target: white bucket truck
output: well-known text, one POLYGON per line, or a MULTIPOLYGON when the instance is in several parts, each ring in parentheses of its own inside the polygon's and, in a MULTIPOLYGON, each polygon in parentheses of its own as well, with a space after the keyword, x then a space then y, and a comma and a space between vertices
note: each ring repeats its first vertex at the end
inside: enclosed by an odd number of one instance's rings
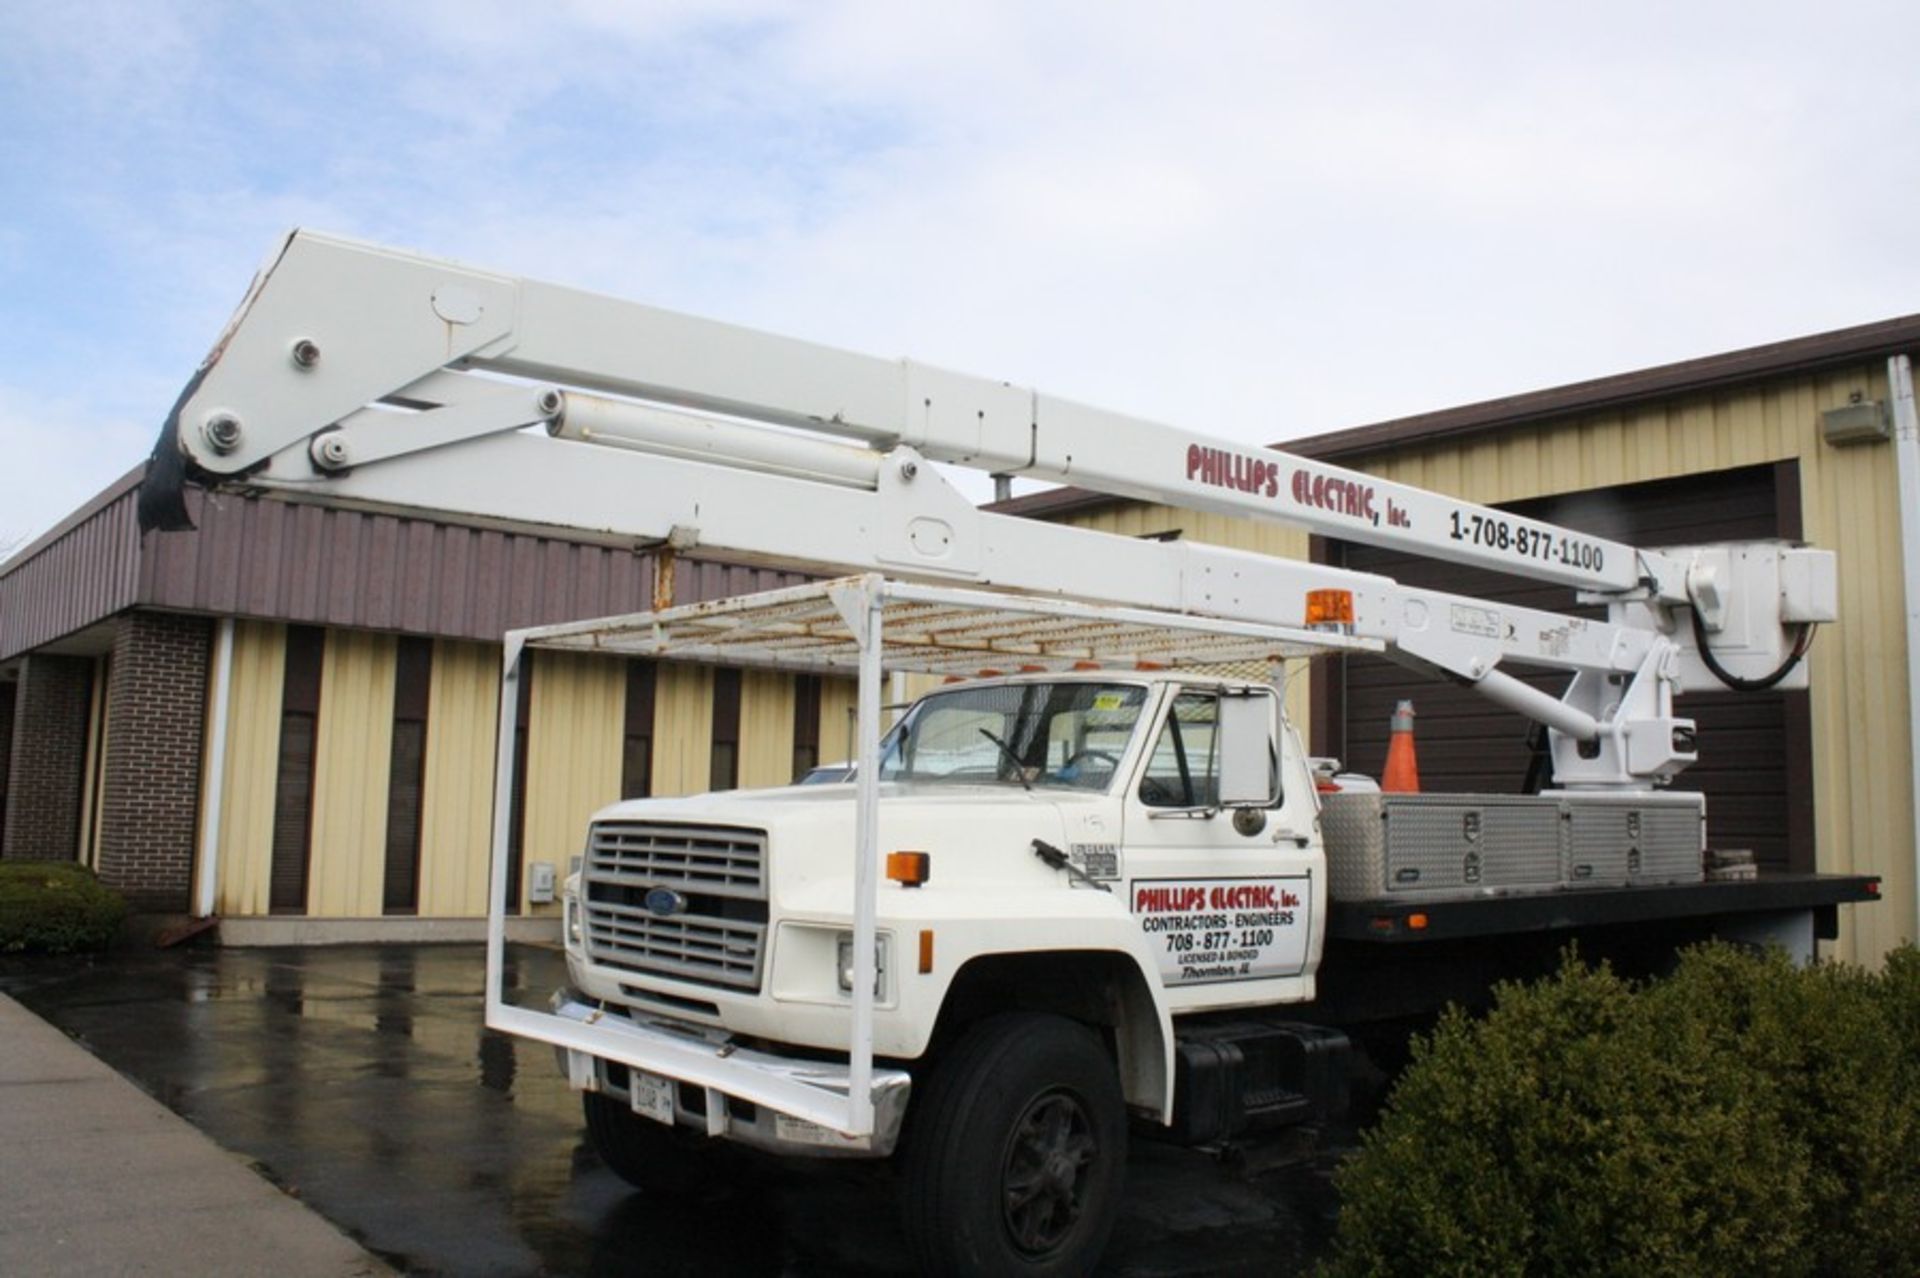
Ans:
POLYGON ((1808 875, 1709 883, 1701 800, 1663 788, 1695 755, 1676 695, 1717 686, 1804 686, 1807 636, 1836 612, 1831 554, 1777 543, 1644 550, 1352 472, 905 361, 880 360, 396 251, 297 231, 280 246, 168 420, 141 497, 147 527, 179 526, 186 483, 612 535, 654 547, 664 571, 688 548, 813 570, 832 579, 768 595, 517 632, 506 636, 487 990, 488 1025, 560 1048, 601 1155, 631 1181, 665 1193, 692 1183, 730 1143, 793 1156, 899 1157, 909 1239, 930 1272, 1082 1273, 1100 1256, 1118 1205, 1130 1123, 1210 1146, 1339 1110, 1353 1028, 1429 1010, 1577 937, 1590 949, 1662 954, 1705 934, 1778 941, 1808 954, 1843 902, 1872 898, 1872 881, 1808 875), (570 984, 544 1009, 513 1005, 502 991, 512 756, 522 654, 543 647, 850 675, 858 678, 857 765, 850 783, 618 803, 595 816, 562 894, 570 984), (1465 684, 1546 726, 1556 787, 1538 796, 1392 796, 1315 774, 1275 685, 1285 661, 1327 651, 1374 651, 1465 684), (1592 621, 1404 586, 1383 577, 1200 545, 1123 538, 977 510, 929 461, 1069 483, 1178 506, 1267 519, 1575 586, 1609 615, 1592 621), (894 672, 957 677, 884 725, 881 680, 894 672), (1558 699, 1517 679, 1513 665, 1571 672, 1558 699))

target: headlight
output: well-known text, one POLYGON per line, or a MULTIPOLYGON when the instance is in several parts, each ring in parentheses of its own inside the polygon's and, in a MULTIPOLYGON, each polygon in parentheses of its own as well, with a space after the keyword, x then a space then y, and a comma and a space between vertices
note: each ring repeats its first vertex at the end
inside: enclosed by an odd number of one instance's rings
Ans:
POLYGON ((570 893, 566 897, 564 902, 565 926, 568 946, 572 948, 582 948, 584 943, 582 912, 578 898, 570 893))
MULTIPOLYGON (((839 989, 850 994, 854 987, 854 945, 852 932, 837 933, 837 960, 839 989)), ((884 997, 888 957, 888 945, 886 936, 875 936, 875 974, 874 997, 879 998, 884 997)))

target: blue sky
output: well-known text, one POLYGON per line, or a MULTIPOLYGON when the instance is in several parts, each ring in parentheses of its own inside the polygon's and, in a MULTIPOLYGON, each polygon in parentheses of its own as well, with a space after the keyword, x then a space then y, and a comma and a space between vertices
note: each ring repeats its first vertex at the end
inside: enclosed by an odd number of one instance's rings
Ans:
POLYGON ((1327 5, 1300 3, 682 3, 76 4, 0 6, 0 548, 38 533, 145 455, 162 417, 282 230, 303 224, 875 352, 913 357, 1262 443, 1920 310, 1920 261, 1910 231, 1920 144, 1910 11, 1897 4, 1327 5))

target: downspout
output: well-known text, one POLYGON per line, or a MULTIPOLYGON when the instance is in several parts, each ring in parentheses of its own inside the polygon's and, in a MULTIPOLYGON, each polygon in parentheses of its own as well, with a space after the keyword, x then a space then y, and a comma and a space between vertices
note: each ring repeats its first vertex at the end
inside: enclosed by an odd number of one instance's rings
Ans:
POLYGON ((1914 875, 1915 911, 1913 936, 1920 939, 1920 417, 1916 416, 1912 369, 1908 355, 1902 354, 1889 358, 1888 375, 1892 406, 1899 495, 1903 579, 1906 613, 1906 647, 1910 749, 1909 807, 1914 826, 1914 875))
POLYGON ((195 872, 195 916, 203 919, 214 914, 216 904, 222 805, 227 756, 228 717, 233 659, 234 621, 223 617, 218 623, 211 680, 212 684, 211 725, 205 760, 208 778, 201 815, 198 859, 195 872))

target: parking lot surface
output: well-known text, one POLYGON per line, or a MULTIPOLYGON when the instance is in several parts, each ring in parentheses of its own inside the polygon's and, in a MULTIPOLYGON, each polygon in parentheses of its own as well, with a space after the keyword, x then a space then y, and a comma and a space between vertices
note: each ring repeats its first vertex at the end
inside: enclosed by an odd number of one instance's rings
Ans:
MULTIPOLYGON (((868 1164, 770 1167, 767 1175, 696 1206, 651 1201, 608 1172, 584 1142, 577 1098, 567 1090, 550 1051, 482 1028, 483 955, 479 946, 359 946, 318 949, 135 951, 92 957, 0 963, 0 987, 225 1146, 259 1164, 275 1181, 401 1271, 450 1275, 751 1274, 774 1275, 892 1275, 909 1268, 884 1170, 868 1164)), ((1335 1207, 1328 1152, 1265 1173, 1136 1138, 1125 1205, 1105 1271, 1115 1275, 1266 1274, 1310 1262, 1326 1250, 1335 1207)), ((533 1003, 564 978, 562 957, 539 947, 517 947, 509 953, 509 985, 533 1003)))

